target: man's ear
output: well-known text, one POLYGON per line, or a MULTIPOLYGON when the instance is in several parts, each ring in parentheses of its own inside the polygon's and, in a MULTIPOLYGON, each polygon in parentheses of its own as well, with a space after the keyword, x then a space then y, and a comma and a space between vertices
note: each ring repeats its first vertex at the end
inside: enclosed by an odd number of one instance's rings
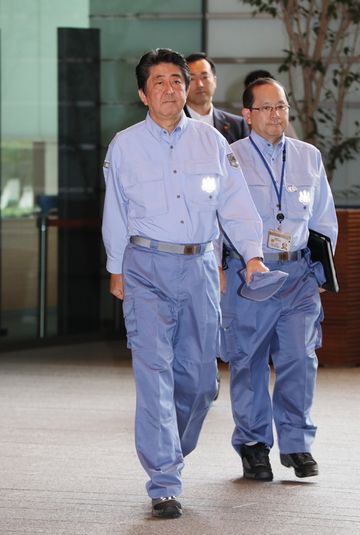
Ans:
POLYGON ((146 96, 143 90, 144 89, 139 89, 138 92, 139 97, 145 106, 148 106, 148 101, 146 96))
POLYGON ((246 108, 243 108, 242 111, 242 115, 246 121, 248 125, 251 125, 251 113, 250 109, 246 108))

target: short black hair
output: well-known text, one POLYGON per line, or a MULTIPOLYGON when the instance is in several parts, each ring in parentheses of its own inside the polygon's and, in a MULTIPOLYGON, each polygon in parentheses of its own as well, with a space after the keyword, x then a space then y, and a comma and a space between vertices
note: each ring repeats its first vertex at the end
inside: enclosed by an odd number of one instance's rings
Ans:
POLYGON ((246 87, 251 83, 257 79, 262 78, 269 78, 274 79, 270 72, 262 69, 257 69, 259 70, 254 70, 249 72, 245 78, 244 81, 244 86, 246 87))
POLYGON ((146 94, 146 83, 150 74, 150 67, 163 63, 170 63, 179 67, 183 75, 186 89, 187 89, 190 83, 190 75, 187 63, 183 55, 177 52, 167 48, 157 48, 147 52, 141 57, 137 66, 136 67, 136 74, 138 89, 140 89, 146 94))
POLYGON ((273 78, 257 78, 245 88, 243 95, 243 107, 248 109, 252 108, 254 101, 254 96, 253 91, 254 87, 265 85, 276 85, 281 87, 284 91, 286 98, 287 102, 289 103, 288 95, 286 90, 282 84, 273 78))
POLYGON ((216 69, 215 64, 212 59, 208 57, 205 53, 201 52, 197 53, 194 53, 187 56, 186 59, 187 63, 189 64, 193 63, 197 61, 204 60, 208 62, 210 64, 211 70, 214 76, 216 76, 216 69))

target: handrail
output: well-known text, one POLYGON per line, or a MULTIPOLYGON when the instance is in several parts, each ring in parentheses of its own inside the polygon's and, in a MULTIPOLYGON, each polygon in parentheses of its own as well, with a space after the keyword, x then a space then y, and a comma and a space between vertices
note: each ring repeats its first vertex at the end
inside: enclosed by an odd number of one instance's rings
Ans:
POLYGON ((37 337, 41 339, 46 337, 47 331, 47 274, 48 252, 48 228, 51 227, 69 229, 100 229, 100 218, 88 219, 63 219, 51 216, 44 212, 38 215, 37 220, 37 225, 39 229, 39 247, 38 270, 38 298, 37 331, 37 337))

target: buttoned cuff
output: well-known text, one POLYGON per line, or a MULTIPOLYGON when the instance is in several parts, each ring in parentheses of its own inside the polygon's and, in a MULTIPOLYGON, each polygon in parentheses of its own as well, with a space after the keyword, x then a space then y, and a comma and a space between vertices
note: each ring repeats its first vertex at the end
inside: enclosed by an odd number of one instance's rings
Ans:
POLYGON ((122 274, 123 270, 123 266, 122 265, 123 263, 122 258, 120 262, 119 259, 115 260, 110 258, 107 259, 106 267, 107 271, 112 274, 122 274))
POLYGON ((258 243, 250 243, 242 247, 241 251, 237 251, 242 255, 246 263, 253 258, 259 258, 263 259, 264 257, 262 249, 259 245, 258 243))

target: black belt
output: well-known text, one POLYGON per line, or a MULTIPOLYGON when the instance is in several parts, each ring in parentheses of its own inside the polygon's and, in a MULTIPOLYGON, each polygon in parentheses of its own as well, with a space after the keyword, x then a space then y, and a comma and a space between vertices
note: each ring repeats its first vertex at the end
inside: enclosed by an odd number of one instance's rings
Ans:
POLYGON ((212 242, 209 242, 197 244, 178 244, 166 242, 163 242, 139 236, 131 236, 130 241, 132 244, 147 248, 169 253, 188 255, 194 255, 206 253, 214 250, 212 242))
MULTIPOLYGON (((300 260, 305 255, 306 249, 302 249, 297 251, 282 252, 276 253, 265 253, 263 259, 265 263, 274 261, 283 262, 293 261, 300 260)), ((243 257, 233 250, 230 250, 230 257, 244 261, 243 257)))

